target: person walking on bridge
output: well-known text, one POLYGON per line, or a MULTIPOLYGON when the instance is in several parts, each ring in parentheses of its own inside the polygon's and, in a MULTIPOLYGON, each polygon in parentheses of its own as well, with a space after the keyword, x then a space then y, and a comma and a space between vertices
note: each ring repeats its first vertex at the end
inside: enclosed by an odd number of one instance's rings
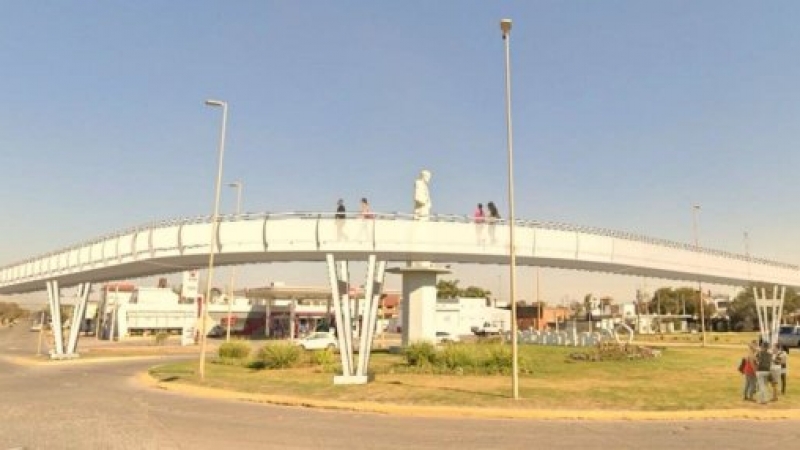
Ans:
POLYGON ((374 214, 372 211, 368 201, 367 198, 362 198, 361 201, 361 205, 360 214, 362 218, 370 219, 374 218, 374 214))
POLYGON ((347 236, 344 231, 344 224, 346 216, 346 211, 343 199, 339 199, 337 203, 337 207, 335 215, 336 228, 337 232, 337 240, 347 239, 347 236))
POLYGON ((489 234, 492 244, 494 244, 496 240, 495 233, 495 223, 500 219, 500 215, 496 206, 493 201, 489 201, 487 204, 489 214, 488 218, 489 230, 489 234))
POLYGON ((485 219, 485 215, 482 203, 478 203, 475 211, 473 215, 474 222, 477 224, 481 224, 483 223, 485 219))
POLYGON ((337 219, 345 219, 346 215, 346 210, 343 199, 339 199, 337 202, 337 207, 335 217, 337 219))

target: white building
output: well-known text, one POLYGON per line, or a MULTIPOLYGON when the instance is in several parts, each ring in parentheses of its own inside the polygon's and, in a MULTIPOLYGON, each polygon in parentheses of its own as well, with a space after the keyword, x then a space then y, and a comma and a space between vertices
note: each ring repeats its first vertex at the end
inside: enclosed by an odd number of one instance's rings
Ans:
POLYGON ((509 309, 496 308, 487 304, 487 298, 471 298, 459 297, 450 299, 437 299, 436 312, 436 323, 437 331, 443 331, 458 335, 467 335, 472 334, 472 327, 482 328, 486 323, 506 331, 511 329, 511 313, 509 309))

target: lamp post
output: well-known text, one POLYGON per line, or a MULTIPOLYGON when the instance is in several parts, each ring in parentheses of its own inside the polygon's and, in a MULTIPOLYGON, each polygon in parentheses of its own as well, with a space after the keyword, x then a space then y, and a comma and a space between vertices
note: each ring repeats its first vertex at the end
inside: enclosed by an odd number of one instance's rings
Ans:
MULTIPOLYGON (((698 294, 700 313, 702 348, 706 346, 705 322, 704 309, 704 304, 702 292, 702 283, 698 278, 698 294)), ((697 215, 701 208, 700 205, 695 204, 693 207, 693 229, 695 249, 698 253, 697 257, 699 257, 699 244, 697 226, 697 215)))
MULTIPOLYGON (((226 333, 226 342, 230 341, 231 322, 232 314, 232 303, 235 296, 234 285, 236 270, 235 266, 230 269, 230 273, 227 320, 226 333)), ((237 189, 236 214, 236 219, 238 219, 241 213, 241 201, 242 187, 243 185, 241 181, 237 181, 228 184, 228 187, 233 187, 237 189)))
POLYGON ((512 371, 512 390, 514 399, 519 399, 518 360, 516 289, 515 217, 514 198, 513 159, 513 140, 511 106, 511 82, 510 59, 510 32, 512 25, 511 19, 501 19, 500 24, 505 52, 505 98, 507 131, 508 177, 509 225, 509 269, 510 287, 509 300, 511 304, 512 371))
POLYGON ((216 248, 219 223, 219 210, 220 190, 222 181, 223 165, 228 108, 228 103, 217 100, 206 100, 205 104, 209 106, 218 107, 222 107, 222 119, 219 143, 218 160, 218 169, 215 187, 215 194, 213 207, 211 233, 210 237, 209 250, 208 272, 206 292, 203 298, 201 312, 202 316, 201 337, 201 347, 199 367, 199 374, 202 381, 204 378, 207 341, 207 320, 208 314, 207 310, 209 298, 211 294, 214 264, 214 257, 216 248))
POLYGON ((745 254, 747 261, 747 268, 748 280, 750 277, 751 273, 751 269, 750 264, 751 262, 749 246, 749 235, 747 231, 744 231, 743 238, 744 238, 744 242, 745 254))

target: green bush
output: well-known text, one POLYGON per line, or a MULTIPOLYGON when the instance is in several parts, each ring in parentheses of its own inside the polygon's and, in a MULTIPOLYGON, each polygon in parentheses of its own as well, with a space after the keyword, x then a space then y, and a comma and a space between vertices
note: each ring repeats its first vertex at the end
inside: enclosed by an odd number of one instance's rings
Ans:
POLYGON ((257 356, 258 362, 262 367, 273 369, 279 369, 292 367, 299 363, 301 354, 301 349, 294 345, 286 343, 281 343, 277 344, 267 344, 260 349, 257 356))
POLYGON ((503 345, 486 346, 487 353, 481 360, 481 364, 486 373, 509 373, 512 368, 513 360, 510 346, 503 345))
POLYGON ((232 341, 221 344, 218 351, 219 358, 243 360, 250 356, 251 350, 250 346, 248 343, 240 341, 232 341))
POLYGON ((168 333, 164 331, 161 331, 156 334, 154 339, 155 341, 155 345, 165 345, 169 337, 169 333, 168 333))
POLYGON ((327 373, 334 373, 341 372, 341 366, 339 357, 332 349, 325 349, 323 350, 318 350, 310 352, 303 352, 304 355, 308 355, 308 362, 315 367, 315 371, 327 373))
POLYGON ((404 354, 406 361, 409 366, 423 366, 434 365, 436 362, 436 347, 431 343, 427 341, 421 341, 410 344, 404 351, 404 354))
POLYGON ((336 356, 333 351, 328 349, 318 350, 311 353, 310 359, 311 363, 315 365, 328 366, 334 365, 337 361, 336 356))
POLYGON ((476 366, 477 354, 474 347, 470 347, 460 344, 446 345, 440 352, 436 358, 440 365, 449 370, 461 373, 466 373, 473 372, 476 366))

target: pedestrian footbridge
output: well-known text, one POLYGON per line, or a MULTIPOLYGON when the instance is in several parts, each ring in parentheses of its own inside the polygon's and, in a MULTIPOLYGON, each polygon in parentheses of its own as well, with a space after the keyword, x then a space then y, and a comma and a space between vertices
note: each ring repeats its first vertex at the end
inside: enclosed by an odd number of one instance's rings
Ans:
MULTIPOLYGON (((61 327, 53 327, 55 347, 50 354, 56 359, 77 357, 78 332, 92 283, 177 272, 206 266, 213 253, 216 266, 276 262, 315 261, 326 262, 342 363, 342 375, 334 377, 334 383, 366 383, 375 321, 386 272, 401 274, 403 289, 403 346, 417 340, 435 340, 436 276, 447 271, 429 263, 507 264, 510 252, 509 222, 476 222, 466 217, 433 216, 422 219, 402 214, 379 214, 368 218, 353 216, 342 218, 320 213, 289 213, 281 214, 250 214, 224 217, 215 223, 207 218, 169 221, 145 225, 36 257, 0 268, 0 294, 12 294, 47 289, 53 323, 60 323, 60 288, 78 285, 79 299, 66 342, 62 337, 61 327), (348 295, 349 275, 346 261, 367 261, 364 311, 368 311, 359 343, 350 334, 353 313, 348 295), (387 262, 408 263, 387 271, 387 262), (358 363, 354 359, 358 345, 358 363)), ((744 286, 751 281, 800 288, 800 270, 797 266, 612 231, 520 220, 516 225, 514 246, 517 264, 744 286)), ((208 331, 204 314, 200 330, 208 331)))
MULTIPOLYGON (((371 254, 379 261, 395 262, 424 261, 445 263, 507 264, 509 259, 509 227, 507 222, 475 223, 472 219, 458 216, 432 216, 427 220, 415 220, 413 216, 401 214, 376 214, 374 218, 349 217, 341 220, 327 213, 265 213, 221 217, 215 238, 215 263, 220 266, 270 262, 325 261, 329 253, 339 260, 366 260, 371 254)), ((731 285, 745 285, 751 282, 800 287, 800 268, 795 265, 696 247, 690 245, 607 230, 531 221, 518 221, 515 230, 516 264, 524 266, 538 266, 731 285)), ((212 223, 208 217, 165 221, 136 227, 22 261, 0 268, 0 295, 44 290, 46 281, 57 281, 61 287, 169 273, 204 267, 208 262, 212 238, 212 223)))

